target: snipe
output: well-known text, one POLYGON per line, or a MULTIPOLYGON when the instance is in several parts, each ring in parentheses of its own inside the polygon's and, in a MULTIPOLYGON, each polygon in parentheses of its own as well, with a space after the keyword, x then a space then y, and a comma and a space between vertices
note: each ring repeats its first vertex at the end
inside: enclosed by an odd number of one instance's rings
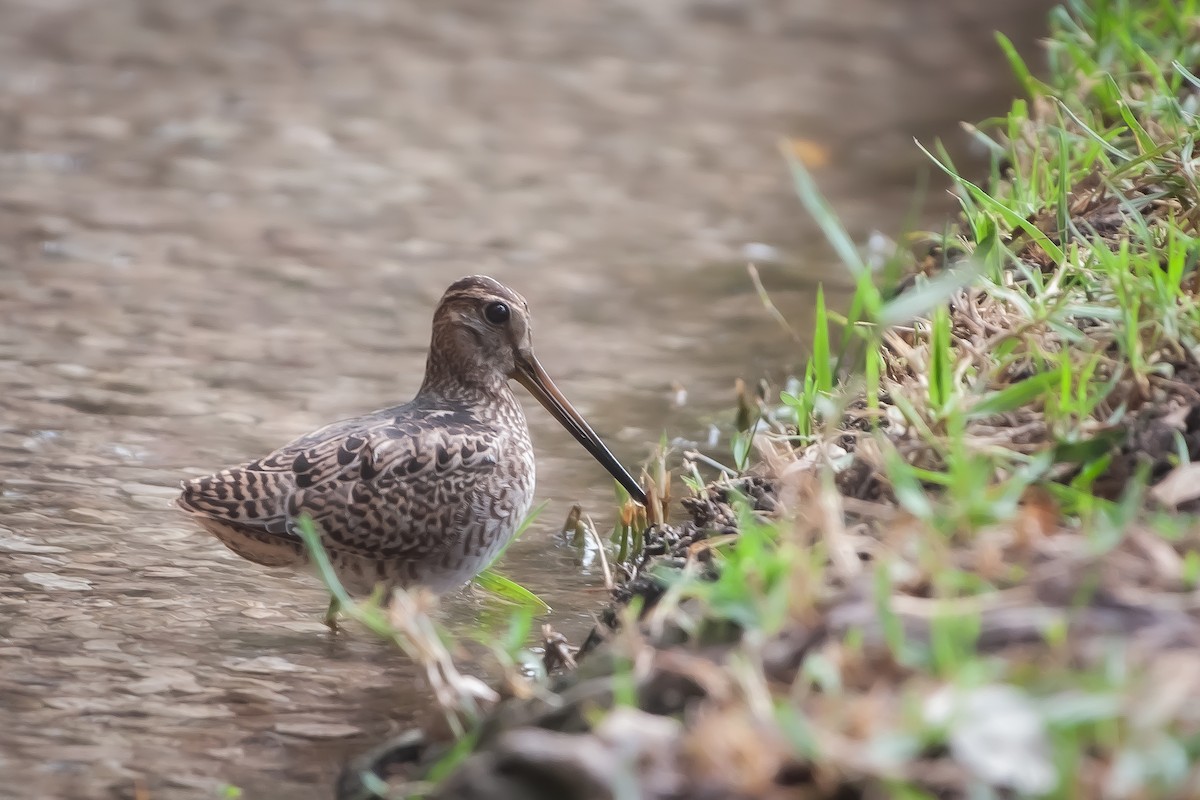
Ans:
POLYGON ((536 468, 525 416, 508 382, 519 381, 639 502, 646 503, 643 490, 556 387, 533 354, 528 306, 520 295, 487 276, 471 276, 449 286, 434 315, 430 350, 422 385, 411 402, 329 425, 290 443, 263 458, 207 476, 183 482, 178 505, 235 553, 266 566, 304 566, 309 557, 295 525, 306 513, 313 520, 340 579, 350 592, 366 593, 382 582, 386 587, 424 585, 440 592, 455 588, 474 577, 510 539, 531 506, 536 468))

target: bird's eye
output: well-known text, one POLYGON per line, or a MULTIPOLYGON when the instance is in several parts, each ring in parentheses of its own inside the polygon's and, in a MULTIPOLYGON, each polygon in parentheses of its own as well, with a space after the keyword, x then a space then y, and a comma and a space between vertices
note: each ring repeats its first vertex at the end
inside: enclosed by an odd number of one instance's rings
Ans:
POLYGON ((501 325, 507 322, 510 318, 510 310, 507 304, 500 302, 494 302, 487 305, 484 310, 484 316, 489 323, 496 325, 501 325))

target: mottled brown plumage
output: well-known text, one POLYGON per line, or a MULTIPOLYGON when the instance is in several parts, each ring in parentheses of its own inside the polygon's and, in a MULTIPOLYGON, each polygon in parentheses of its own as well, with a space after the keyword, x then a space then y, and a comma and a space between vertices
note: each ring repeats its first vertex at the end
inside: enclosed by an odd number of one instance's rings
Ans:
POLYGON ((413 401, 324 427, 286 445, 263 458, 207 476, 183 482, 178 505, 233 551, 252 561, 269 566, 303 566, 309 559, 295 524, 305 513, 313 519, 342 582, 354 593, 368 593, 378 582, 390 586, 425 585, 439 591, 455 588, 476 575, 510 539, 532 503, 535 465, 525 417, 508 381, 518 379, 637 499, 645 501, 642 491, 560 393, 532 354, 527 304, 521 296, 490 278, 472 275, 450 285, 436 310, 424 381, 413 401))

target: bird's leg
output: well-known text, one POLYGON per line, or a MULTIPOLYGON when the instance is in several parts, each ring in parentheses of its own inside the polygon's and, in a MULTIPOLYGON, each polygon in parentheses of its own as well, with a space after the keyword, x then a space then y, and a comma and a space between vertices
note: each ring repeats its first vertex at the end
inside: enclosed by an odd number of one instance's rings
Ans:
POLYGON ((330 629, 331 633, 335 634, 339 632, 339 628, 337 620, 340 610, 340 604, 336 596, 331 596, 329 605, 323 621, 326 626, 330 629))

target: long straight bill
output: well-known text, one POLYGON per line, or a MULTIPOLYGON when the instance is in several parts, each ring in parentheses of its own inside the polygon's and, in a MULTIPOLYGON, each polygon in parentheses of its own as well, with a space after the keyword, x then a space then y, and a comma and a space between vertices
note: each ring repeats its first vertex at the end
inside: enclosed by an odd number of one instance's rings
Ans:
POLYGON ((635 500, 643 505, 647 505, 647 498, 643 489, 624 468, 584 419, 573 407, 551 379, 534 356, 518 357, 518 367, 515 379, 524 386, 625 489, 635 500))

